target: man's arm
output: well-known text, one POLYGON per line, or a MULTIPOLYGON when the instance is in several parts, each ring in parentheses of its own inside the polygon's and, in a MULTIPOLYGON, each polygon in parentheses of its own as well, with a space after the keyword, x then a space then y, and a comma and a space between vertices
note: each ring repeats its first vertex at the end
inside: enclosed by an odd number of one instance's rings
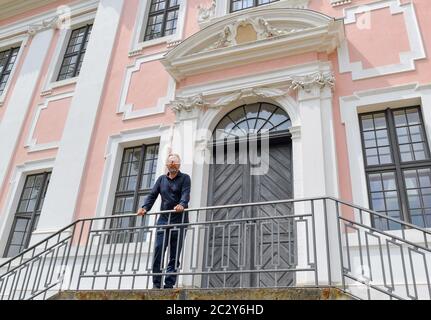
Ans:
POLYGON ((189 176, 187 175, 184 180, 182 187, 180 203, 179 203, 182 207, 187 208, 188 208, 188 205, 190 198, 191 181, 189 176))
POLYGON ((142 208, 143 208, 147 211, 150 211, 160 192, 161 176, 157 179, 157 180, 152 189, 150 193, 147 197, 142 208))

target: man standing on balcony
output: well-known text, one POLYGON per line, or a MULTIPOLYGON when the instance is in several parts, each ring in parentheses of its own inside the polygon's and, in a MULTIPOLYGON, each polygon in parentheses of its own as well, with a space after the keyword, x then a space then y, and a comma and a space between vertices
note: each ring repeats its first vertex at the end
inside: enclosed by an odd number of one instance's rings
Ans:
MULTIPOLYGON (((162 272, 161 266, 167 246, 169 245, 169 262, 167 268, 167 273, 176 273, 179 266, 179 259, 182 249, 185 232, 185 226, 167 226, 175 224, 186 224, 189 222, 188 217, 188 213, 183 210, 188 207, 190 196, 191 181, 189 175, 183 173, 179 170, 181 163, 180 158, 178 154, 169 154, 166 163, 168 173, 159 177, 155 183, 143 206, 138 210, 137 215, 143 216, 146 212, 150 211, 159 194, 160 194, 162 199, 161 210, 175 210, 175 213, 164 213, 159 216, 156 225, 165 227, 157 228, 156 238, 154 250, 153 263, 153 281, 153 288, 161 288, 162 276, 157 274, 162 272)), ((176 283, 177 275, 174 274, 165 276, 165 281, 164 288, 173 288, 176 283)))

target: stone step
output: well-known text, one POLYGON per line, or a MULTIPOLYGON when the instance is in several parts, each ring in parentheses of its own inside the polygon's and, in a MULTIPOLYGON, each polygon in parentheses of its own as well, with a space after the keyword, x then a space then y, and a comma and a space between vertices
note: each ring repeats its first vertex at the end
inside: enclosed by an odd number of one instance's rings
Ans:
POLYGON ((348 294, 337 288, 328 287, 322 288, 297 288, 257 288, 247 289, 243 288, 227 289, 163 289, 141 290, 121 290, 67 291, 61 292, 49 299, 56 300, 354 300, 354 298, 348 294))

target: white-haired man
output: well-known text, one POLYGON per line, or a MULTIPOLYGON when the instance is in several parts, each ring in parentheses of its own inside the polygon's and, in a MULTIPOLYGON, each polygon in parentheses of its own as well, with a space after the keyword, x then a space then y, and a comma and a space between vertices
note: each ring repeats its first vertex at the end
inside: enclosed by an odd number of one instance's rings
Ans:
MULTIPOLYGON (((179 267, 179 258, 182 249, 185 232, 185 228, 177 224, 189 223, 188 213, 183 210, 189 206, 191 182, 189 175, 183 173, 179 170, 181 163, 180 158, 178 154, 169 154, 166 163, 168 173, 160 176, 155 183, 143 206, 138 210, 137 214, 142 216, 151 209, 159 194, 160 194, 162 199, 161 210, 175 210, 175 213, 167 213, 161 214, 157 221, 156 225, 166 227, 161 227, 157 229, 153 260, 153 288, 161 288, 162 283, 161 266, 167 246, 169 245, 169 262, 167 268, 167 273, 176 273, 179 267), (178 226, 167 226, 174 224, 178 226)), ((165 281, 164 288, 173 288, 176 283, 177 275, 174 274, 165 276, 165 281)))

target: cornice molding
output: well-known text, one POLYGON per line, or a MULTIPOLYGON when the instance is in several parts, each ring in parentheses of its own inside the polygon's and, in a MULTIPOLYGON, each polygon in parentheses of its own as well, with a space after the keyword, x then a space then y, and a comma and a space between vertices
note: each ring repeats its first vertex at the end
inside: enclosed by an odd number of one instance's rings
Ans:
POLYGON ((305 92, 310 92, 314 89, 321 90, 325 88, 333 89, 335 86, 335 78, 332 72, 317 72, 299 76, 296 75, 286 78, 283 84, 276 86, 259 86, 235 90, 221 96, 211 97, 201 93, 189 96, 178 97, 167 105, 176 113, 177 118, 187 119, 191 116, 196 116, 196 111, 204 111, 210 108, 222 108, 232 104, 233 102, 242 101, 246 101, 251 98, 267 99, 285 97, 293 93, 299 92, 301 90, 305 92))
POLYGON ((31 36, 39 32, 52 28, 60 28, 68 22, 67 19, 72 19, 78 16, 97 10, 99 0, 86 0, 88 1, 76 2, 67 6, 61 6, 57 8, 38 15, 29 17, 3 26, 0 31, 0 40, 22 34, 27 34, 31 36))
POLYGON ((32 10, 53 3, 58 0, 3 0, 0 5, 0 20, 7 19, 30 10, 32 10))
POLYGON ((42 21, 41 23, 33 24, 28 27, 28 31, 27 31, 30 36, 34 36, 36 33, 49 29, 55 29, 59 28, 60 21, 60 16, 55 16, 54 18, 47 20, 42 21))

